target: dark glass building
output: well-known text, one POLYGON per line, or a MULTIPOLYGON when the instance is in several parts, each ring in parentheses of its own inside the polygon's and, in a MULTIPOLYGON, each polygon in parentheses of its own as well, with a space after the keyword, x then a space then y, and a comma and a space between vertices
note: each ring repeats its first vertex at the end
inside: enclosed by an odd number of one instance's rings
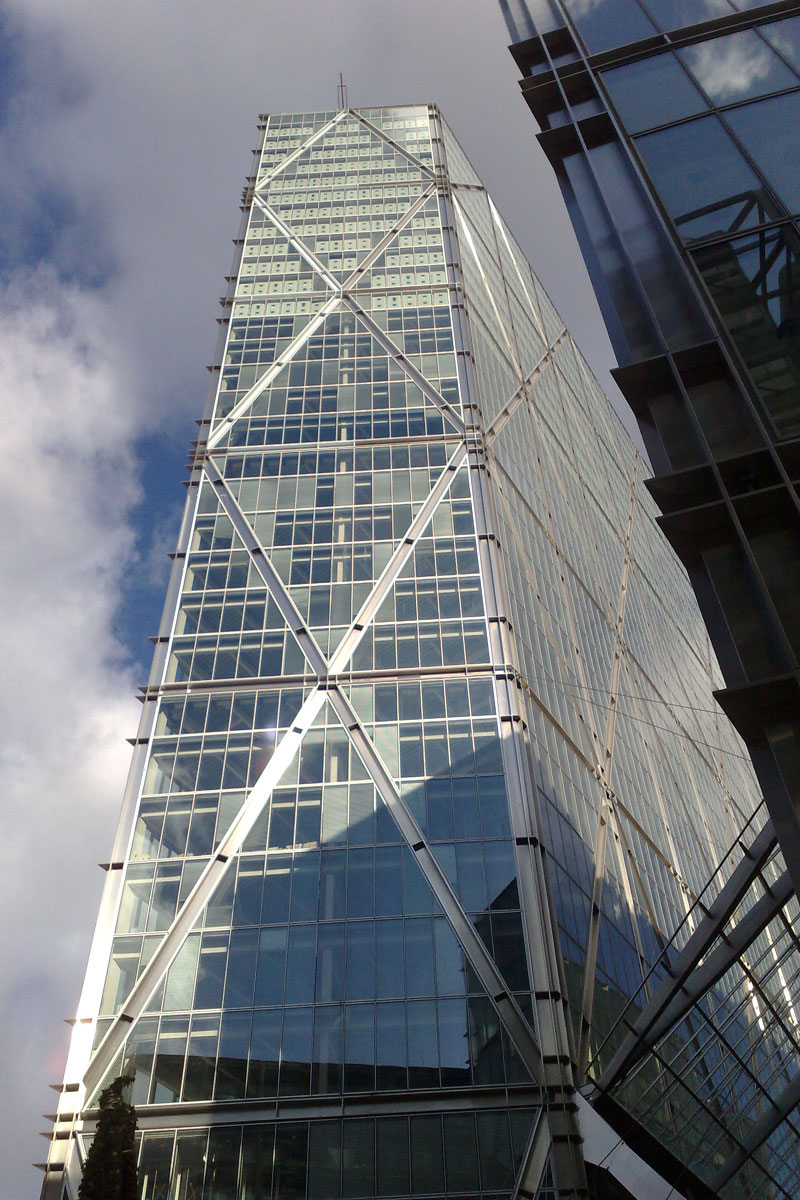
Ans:
MULTIPOLYGON (((800 4, 729 0, 501 0, 523 94, 541 129, 538 140, 555 168, 620 365, 613 373, 638 420, 656 476, 647 484, 661 511, 659 523, 688 571, 726 681, 715 698, 747 742, 795 890, 800 882, 800 514, 800 226, 800 4)), ((794 1081, 769 1114, 776 1126, 795 1103, 797 1075, 794 1081)))

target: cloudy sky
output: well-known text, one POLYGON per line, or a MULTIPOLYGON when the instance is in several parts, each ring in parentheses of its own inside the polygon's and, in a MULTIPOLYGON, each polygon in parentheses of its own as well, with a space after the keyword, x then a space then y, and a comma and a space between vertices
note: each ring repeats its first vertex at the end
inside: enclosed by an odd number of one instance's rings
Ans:
POLYGON ((612 359, 552 174, 535 141, 535 126, 521 98, 495 0, 169 0, 0 0, 0 390, 5 434, 0 489, 3 517, 1 655, 5 665, 0 752, 2 929, 0 991, 2 1096, 0 1200, 37 1196, 41 1177, 29 1164, 45 1158, 42 1113, 53 1110, 69 1037, 63 1019, 74 1015, 102 880, 96 863, 108 857, 138 715, 135 686, 144 681, 183 498, 184 453, 202 409, 217 330, 215 320, 239 220, 238 204, 260 112, 335 107, 337 74, 344 71, 352 106, 437 101, 603 383, 612 359))

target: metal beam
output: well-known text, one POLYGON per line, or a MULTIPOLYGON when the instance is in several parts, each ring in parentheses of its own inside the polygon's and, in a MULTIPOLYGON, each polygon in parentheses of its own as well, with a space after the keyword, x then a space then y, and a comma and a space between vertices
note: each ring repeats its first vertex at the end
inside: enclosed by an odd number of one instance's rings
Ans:
MULTIPOLYGON (((631 539, 639 461, 635 461, 630 482, 630 493, 614 634, 608 710, 601 760, 598 764, 597 776, 604 790, 599 813, 595 844, 595 862, 589 926, 585 956, 577 1066, 577 1079, 580 1085, 584 1080, 588 1066, 592 1028, 603 889, 606 875, 606 848, 613 809, 612 772, 620 669, 624 650, 623 634, 627 595, 627 583, 631 558, 631 539)), ((631 907, 630 915, 632 926, 636 926, 635 913, 631 907)), ((569 611, 565 592, 565 608, 569 611)))
POLYGON ((357 110, 350 110, 350 115, 381 140, 386 143, 429 178, 436 179, 435 173, 424 163, 410 151, 367 119, 357 110))
POLYGON ((294 247, 309 261, 315 270, 323 269, 322 277, 328 287, 332 287, 333 295, 329 298, 290 344, 231 411, 216 424, 207 441, 208 449, 214 449, 236 421, 247 411, 258 396, 269 386, 284 367, 290 362, 330 315, 339 306, 341 293, 357 286, 361 276, 372 264, 436 191, 432 184, 424 191, 380 241, 364 257, 353 272, 340 284, 328 275, 304 244, 266 204, 259 200, 259 206, 294 247))
POLYGON ((348 110, 340 110, 334 117, 313 134, 300 146, 284 158, 260 178, 255 185, 255 192, 259 191, 288 166, 308 150, 317 142, 323 138, 337 125, 349 115, 348 110))
POLYGON ((729 933, 720 935, 722 940, 692 972, 677 994, 650 1025, 641 1041, 641 1055, 651 1048, 688 1014, 697 1003, 739 959, 756 938, 795 893, 789 874, 786 870, 729 933))
POLYGON ((341 304, 341 297, 337 294, 330 297, 311 318, 298 335, 254 384, 229 413, 219 419, 207 439, 207 449, 214 449, 227 434, 238 419, 251 407, 254 402, 267 388, 317 331, 327 318, 341 304))
POLYGON ((530 399, 527 389, 534 383, 550 363, 555 352, 567 336, 565 329, 547 349, 503 409, 487 428, 485 436, 487 445, 491 443, 514 413, 522 402, 530 399))
POLYGON ((434 404, 453 424, 460 433, 464 434, 464 423, 461 417, 439 392, 411 362, 380 326, 361 307, 352 294, 342 296, 342 303, 350 309, 387 354, 391 357, 430 402, 434 404))
POLYGON ((536 1116, 518 1171, 511 1200, 535 1200, 538 1194, 544 1173, 548 1164, 551 1146, 551 1140, 548 1123, 542 1108, 536 1116))
POLYGON ((476 973, 533 1080, 544 1086, 544 1069, 541 1052, 528 1023, 474 925, 471 921, 372 742, 364 730, 357 714, 339 686, 329 686, 328 695, 331 703, 403 837, 412 850, 424 876, 452 927, 460 944, 476 973))
POLYGON ((742 846, 743 857, 711 905, 705 910, 703 918, 672 964, 666 967, 668 975, 638 1018, 622 1045, 613 1056, 597 1085, 601 1090, 606 1091, 625 1076, 646 1051, 649 1030, 684 987, 688 979, 719 936, 733 913, 775 849, 777 840, 771 821, 768 821, 750 846, 742 846))
POLYGON ((757 1121, 749 1133, 714 1176, 711 1185, 714 1192, 718 1193, 745 1164, 752 1159, 759 1148, 793 1112, 800 1102, 800 1070, 776 1097, 767 1096, 772 1108, 757 1121))
POLYGON ((449 490, 459 468, 466 458, 466 448, 462 442, 457 447, 424 503, 413 519, 403 539, 396 548, 374 587, 331 657, 328 670, 332 674, 338 673, 350 660, 367 627, 371 624, 381 605, 392 588, 430 522, 437 508, 449 490))
POLYGON ((261 197, 256 196, 254 202, 271 223, 321 278, 333 293, 338 294, 341 289, 341 285, 318 258, 309 249, 302 240, 295 235, 291 229, 273 209, 261 197))
POLYGON ((122 1047, 133 1024, 143 1011, 226 871, 229 863, 241 847, 282 776, 299 750, 302 739, 325 703, 325 691, 316 687, 303 704, 293 724, 278 744, 272 757, 248 795, 246 800, 161 941, 155 953, 143 971, 92 1058, 82 1080, 89 1097, 101 1082, 122 1047))

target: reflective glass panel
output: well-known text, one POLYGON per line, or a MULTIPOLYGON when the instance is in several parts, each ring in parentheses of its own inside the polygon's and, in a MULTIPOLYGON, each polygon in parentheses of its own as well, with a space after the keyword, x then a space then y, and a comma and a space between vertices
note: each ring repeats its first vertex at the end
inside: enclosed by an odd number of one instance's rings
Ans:
POLYGON ((760 31, 773 47, 796 68, 800 69, 800 17, 793 17, 786 20, 777 22, 773 24, 761 26, 760 31))
POLYGON ((690 241, 702 236, 727 230, 733 222, 740 219, 743 209, 753 203, 753 195, 759 188, 759 180, 717 118, 709 116, 639 138, 636 144, 660 197, 675 221, 683 238, 690 241))
POLYGON ((656 34, 656 29, 635 0, 598 0, 588 5, 585 0, 564 0, 567 9, 577 26, 590 54, 644 39, 656 34))
POLYGON ((726 118, 761 171, 791 212, 800 211, 800 92, 795 92, 761 101, 727 113, 726 118))
POLYGON ((707 21, 731 13, 731 7, 727 0, 645 0, 645 6, 661 29, 671 30, 707 21))
POLYGON ((797 256, 796 235, 791 225, 697 250, 694 258, 714 301, 758 388, 765 405, 782 436, 800 433, 800 267, 797 256))
POLYGON ((673 54, 663 54, 626 65, 604 73, 602 77, 618 113, 629 131, 636 132, 700 113, 708 106, 673 54))
POLYGON ((797 77, 754 30, 748 30, 708 40, 678 52, 688 69, 713 102, 720 105, 732 103, 797 85, 797 77))

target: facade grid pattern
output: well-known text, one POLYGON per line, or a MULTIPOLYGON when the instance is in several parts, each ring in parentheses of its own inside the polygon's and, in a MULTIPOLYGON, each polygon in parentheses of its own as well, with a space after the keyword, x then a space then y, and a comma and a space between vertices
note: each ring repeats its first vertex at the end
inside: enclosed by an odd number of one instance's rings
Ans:
MULTIPOLYGON (((187 506, 67 1071, 43 1195, 74 1197, 99 1087, 124 1071, 139 1113, 141 1199, 212 1197, 504 1196, 542 1186, 575 1196, 587 1194, 574 1094, 626 1040, 628 1006, 641 1004, 666 943, 691 936, 697 895, 760 799, 739 738, 701 699, 722 681, 684 571, 658 538, 642 462, 453 135, 433 106, 265 116, 224 311, 218 367, 194 457, 187 506)), ((760 982, 734 1018, 745 1032, 759 1020, 760 982)), ((729 990, 739 996, 747 978, 734 963, 729 990)))

